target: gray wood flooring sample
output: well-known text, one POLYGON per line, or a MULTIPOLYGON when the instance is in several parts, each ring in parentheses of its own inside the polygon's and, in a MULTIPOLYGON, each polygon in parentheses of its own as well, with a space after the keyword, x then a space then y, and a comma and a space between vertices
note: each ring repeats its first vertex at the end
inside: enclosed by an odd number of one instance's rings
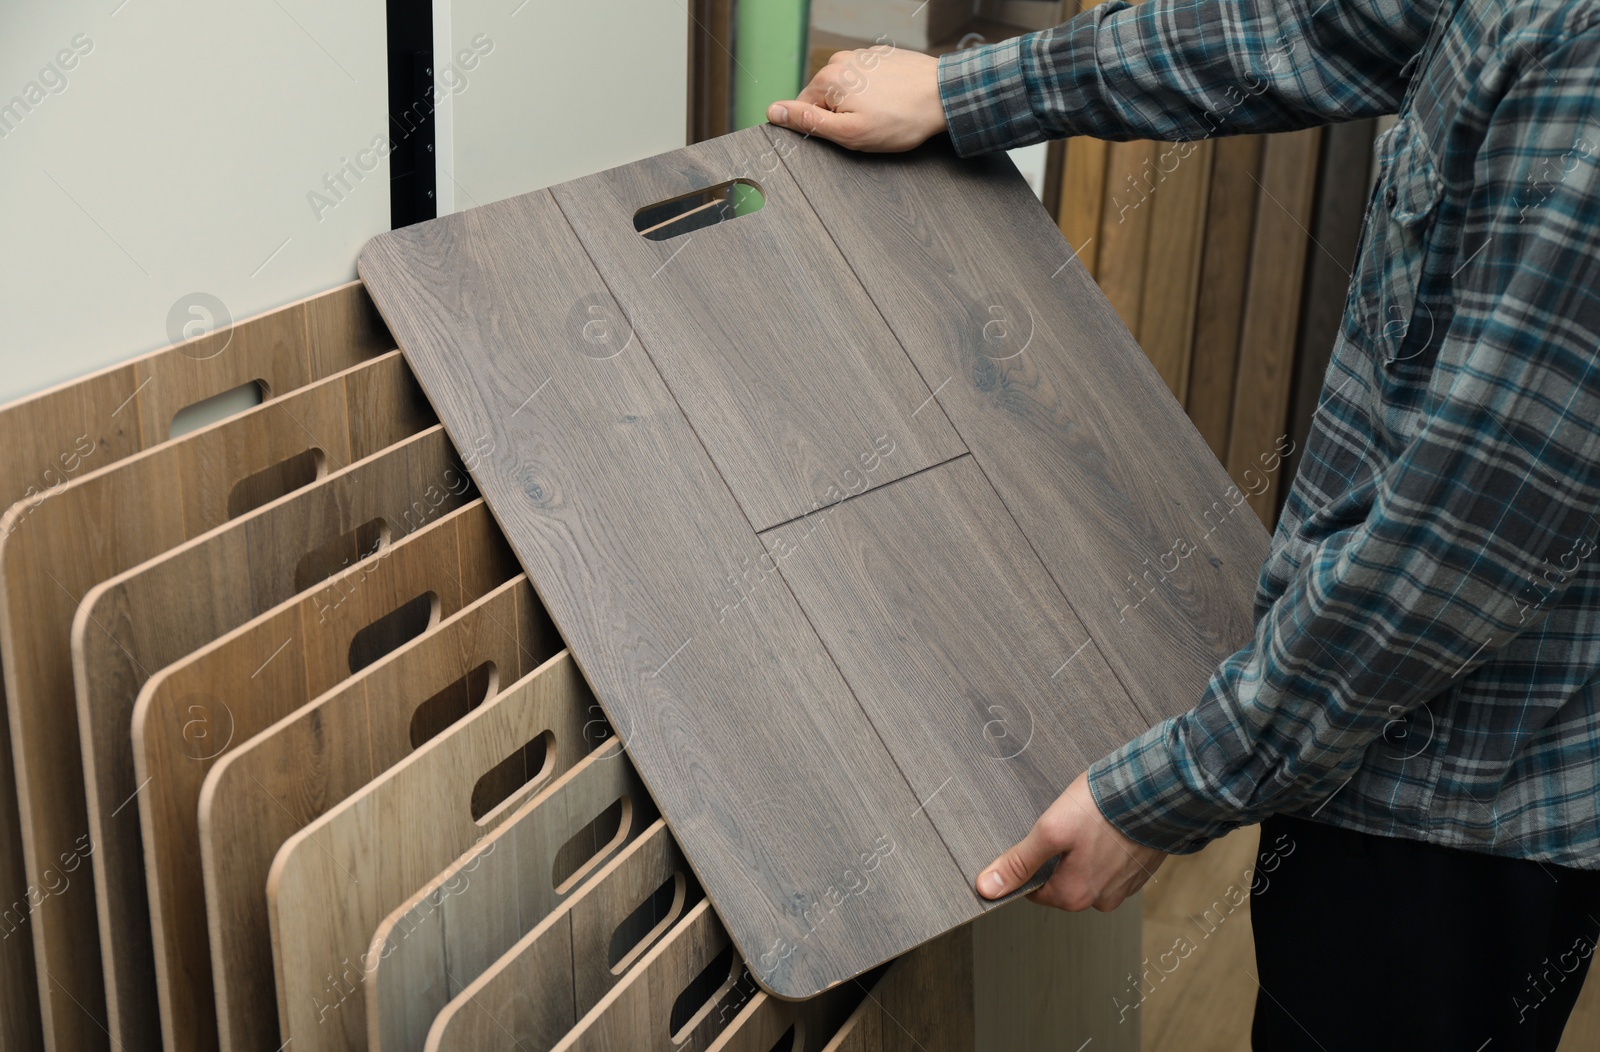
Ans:
POLYGON ((1252 585, 1266 536, 1248 512, 1206 518, 1227 505, 1227 478, 1008 161, 957 162, 946 147, 899 158, 863 157, 761 127, 622 168, 379 236, 362 254, 361 275, 733 939, 761 985, 780 997, 809 997, 982 913, 971 881, 1083 767, 1160 717, 1192 705, 1214 663, 1248 638, 1252 585))

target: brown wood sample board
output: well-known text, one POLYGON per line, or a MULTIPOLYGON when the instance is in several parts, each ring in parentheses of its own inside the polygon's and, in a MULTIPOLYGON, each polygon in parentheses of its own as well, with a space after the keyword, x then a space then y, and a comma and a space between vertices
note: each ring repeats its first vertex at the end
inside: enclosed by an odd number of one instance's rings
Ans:
MULTIPOLYGON (((99 838, 96 854, 117 855, 117 868, 106 867, 102 904, 121 925, 115 933, 126 941, 140 924, 148 930, 148 902, 140 902, 146 859, 138 829, 150 793, 167 789, 137 769, 137 742, 129 746, 129 726, 136 736, 141 726, 135 704, 142 687, 165 667, 339 571, 352 572, 363 528, 380 521, 379 534, 399 538, 472 498, 470 482, 437 425, 95 585, 84 594, 71 623, 70 668, 78 688, 79 720, 94 762, 87 785, 91 826, 99 838), (436 508, 422 495, 432 486, 443 496, 436 508), (419 518, 417 503, 429 513, 419 518)), ((216 698, 192 698, 185 718, 161 729, 190 764, 211 750, 210 735, 227 733, 216 698)), ((147 940, 144 960, 133 963, 132 973, 146 986, 152 980, 147 940)), ((150 1003, 135 996, 133 1009, 146 1023, 154 1021, 150 1003)), ((109 1030, 131 1017, 120 1011, 111 1014, 109 1030)), ((324 606, 338 602, 338 595, 324 598, 324 606)))
POLYGON ((989 907, 971 888, 980 867, 1010 845, 1083 767, 1162 717, 1191 706, 1217 663, 1249 638, 1254 579, 1267 537, 1249 517, 1206 518, 1228 494, 1228 477, 1008 160, 958 161, 940 144, 900 157, 861 157, 771 128, 755 128, 636 164, 383 235, 368 243, 359 266, 366 284, 527 573, 757 981, 780 998, 810 997, 971 919, 989 907))
POLYGON ((251 511, 261 502, 315 483, 325 470, 337 470, 431 424, 432 416, 397 352, 349 370, 228 419, 78 476, 0 518, 0 651, 4 652, 28 858, 44 871, 81 857, 83 878, 69 882, 33 911, 37 960, 89 1026, 107 1006, 115 1017, 107 1028, 118 1042, 157 1038, 146 924, 130 920, 106 894, 108 866, 141 866, 137 851, 118 854, 93 806, 85 806, 85 775, 91 795, 100 779, 106 813, 129 799, 135 785, 109 773, 132 771, 127 742, 131 696, 95 724, 74 719, 74 681, 69 638, 79 598, 99 582, 251 511), (100 982, 102 946, 108 959, 127 966, 106 968, 104 998, 100 982), (97 939, 96 902, 113 907, 100 913, 97 939), (163 491, 173 499, 150 499, 163 491))
POLYGON ((380 1052, 422 1048, 434 1019, 461 987, 486 971, 496 960, 656 820, 655 806, 619 748, 591 754, 392 911, 376 929, 367 953, 368 1048, 380 1052))
MULTIPOLYGON (((188 406, 243 385, 255 383, 266 405, 394 347, 360 284, 351 283, 46 390, 0 408, 6 455, 0 459, 0 513, 12 508, 0 532, 20 531, 61 488, 144 450, 166 444, 176 415, 188 406)), ((0 938, 0 1048, 36 1048, 48 1037, 57 1047, 88 1048, 108 1046, 99 980, 80 968, 98 970, 99 962, 78 952, 93 942, 94 909, 86 890, 77 890, 84 925, 67 930, 53 918, 47 925, 35 911, 55 908, 43 891, 64 883, 60 857, 40 852, 43 829, 29 835, 28 862, 45 864, 43 872, 27 873, 13 767, 12 720, 0 720, 0 913, 5 938, 0 938), (34 941, 47 951, 36 972, 34 941), (42 1022, 38 993, 46 994, 42 1022)), ((117 557, 117 545, 100 550, 85 542, 77 551, 86 565, 117 557)), ((203 484, 203 463, 192 460, 183 466, 186 485, 203 484)), ((83 811, 80 786, 61 803, 68 813, 83 811)), ((68 842, 87 833, 81 820, 65 831, 68 842)), ((64 754, 63 774, 76 772, 76 757, 64 754)), ((87 890, 93 882, 85 875, 67 885, 87 890)), ((30 747, 18 740, 14 750, 25 759, 30 747)), ((80 541, 91 524, 86 522, 73 531, 80 541)), ((232 464, 216 460, 210 467, 228 469, 232 464)), ((80 859, 73 872, 88 869, 80 859)))
POLYGON ((227 1052, 271 1052, 280 1046, 265 885, 275 855, 287 838, 371 781, 437 733, 446 718, 457 718, 524 676, 562 648, 525 578, 518 576, 409 643, 220 756, 206 778, 197 806, 210 946, 203 937, 177 947, 181 953, 211 954, 221 1046, 227 1052))
MULTIPOLYGON (((238 745, 352 675, 365 639, 387 647, 470 604, 515 574, 515 569, 480 500, 425 525, 349 568, 322 586, 289 599, 156 673, 141 689, 132 716, 133 757, 139 783, 139 821, 163 1025, 174 1048, 214 1048, 217 1042, 208 929, 197 813, 205 779, 215 764, 238 745)), ((259 900, 265 875, 254 891, 259 900)))
MULTIPOLYGON (((567 651, 562 651, 287 839, 274 860, 266 884, 282 1036, 297 1049, 353 1050, 366 1049, 368 970, 377 966, 366 951, 382 920, 484 836, 538 803, 578 761, 604 757, 589 751, 583 728, 589 717, 590 695, 567 651)), ((618 742, 610 741, 605 755, 620 753, 618 742)))

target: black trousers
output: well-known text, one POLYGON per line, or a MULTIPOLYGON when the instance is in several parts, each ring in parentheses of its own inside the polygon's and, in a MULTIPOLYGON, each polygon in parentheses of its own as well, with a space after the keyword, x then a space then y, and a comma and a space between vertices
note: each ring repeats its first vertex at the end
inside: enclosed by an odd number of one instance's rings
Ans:
POLYGON ((1251 905, 1259 983, 1252 1033, 1254 1052, 1423 1052, 1555 1052, 1600 937, 1600 873, 1365 834, 1286 816, 1265 821, 1251 905))

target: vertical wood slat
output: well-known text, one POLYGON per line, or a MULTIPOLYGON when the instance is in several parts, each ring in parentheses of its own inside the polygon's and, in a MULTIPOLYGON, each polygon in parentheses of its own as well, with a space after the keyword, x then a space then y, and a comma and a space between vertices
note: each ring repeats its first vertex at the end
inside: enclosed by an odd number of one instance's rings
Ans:
POLYGON ((1154 209, 1149 202, 1156 185, 1153 173, 1162 144, 1140 140, 1109 143, 1107 159, 1106 200, 1102 210, 1095 280, 1135 339, 1141 339, 1141 315, 1145 297, 1145 283, 1154 209))
POLYGON ((1211 182, 1213 142, 1164 143, 1156 156, 1156 168, 1162 180, 1151 199, 1151 230, 1140 318, 1139 341, 1171 391, 1181 402, 1186 400, 1190 382, 1201 260, 1205 240, 1206 208, 1211 182))
POLYGON ((1190 381, 1185 404, 1192 420, 1218 460, 1226 459, 1232 420, 1245 287, 1248 280, 1258 191, 1257 186, 1264 136, 1244 136, 1217 140, 1214 149, 1198 288, 1190 381))
POLYGON ((1309 129, 1269 137, 1264 148, 1250 270, 1240 335, 1238 372, 1226 462, 1229 473, 1263 523, 1270 528, 1275 523, 1281 464, 1274 458, 1282 455, 1309 237, 1307 233, 1316 181, 1322 129, 1309 129))

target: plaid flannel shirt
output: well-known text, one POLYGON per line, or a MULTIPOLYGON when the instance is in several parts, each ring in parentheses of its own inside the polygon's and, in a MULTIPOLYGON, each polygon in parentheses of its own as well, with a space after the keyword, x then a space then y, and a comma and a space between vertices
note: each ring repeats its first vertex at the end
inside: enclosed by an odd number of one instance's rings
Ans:
POLYGON ((1106 816, 1134 840, 1180 853, 1272 813, 1292 813, 1359 830, 1591 869, 1600 868, 1600 519, 1600 6, 1591 2, 1461 0, 1112 0, 1055 29, 944 57, 940 88, 953 142, 963 155, 1081 133, 1108 139, 1192 140, 1225 134, 1281 131, 1391 112, 1401 119, 1376 145, 1379 167, 1344 315, 1309 440, 1259 580, 1254 638, 1217 668, 1198 703, 1091 766, 1090 786, 1106 816))

